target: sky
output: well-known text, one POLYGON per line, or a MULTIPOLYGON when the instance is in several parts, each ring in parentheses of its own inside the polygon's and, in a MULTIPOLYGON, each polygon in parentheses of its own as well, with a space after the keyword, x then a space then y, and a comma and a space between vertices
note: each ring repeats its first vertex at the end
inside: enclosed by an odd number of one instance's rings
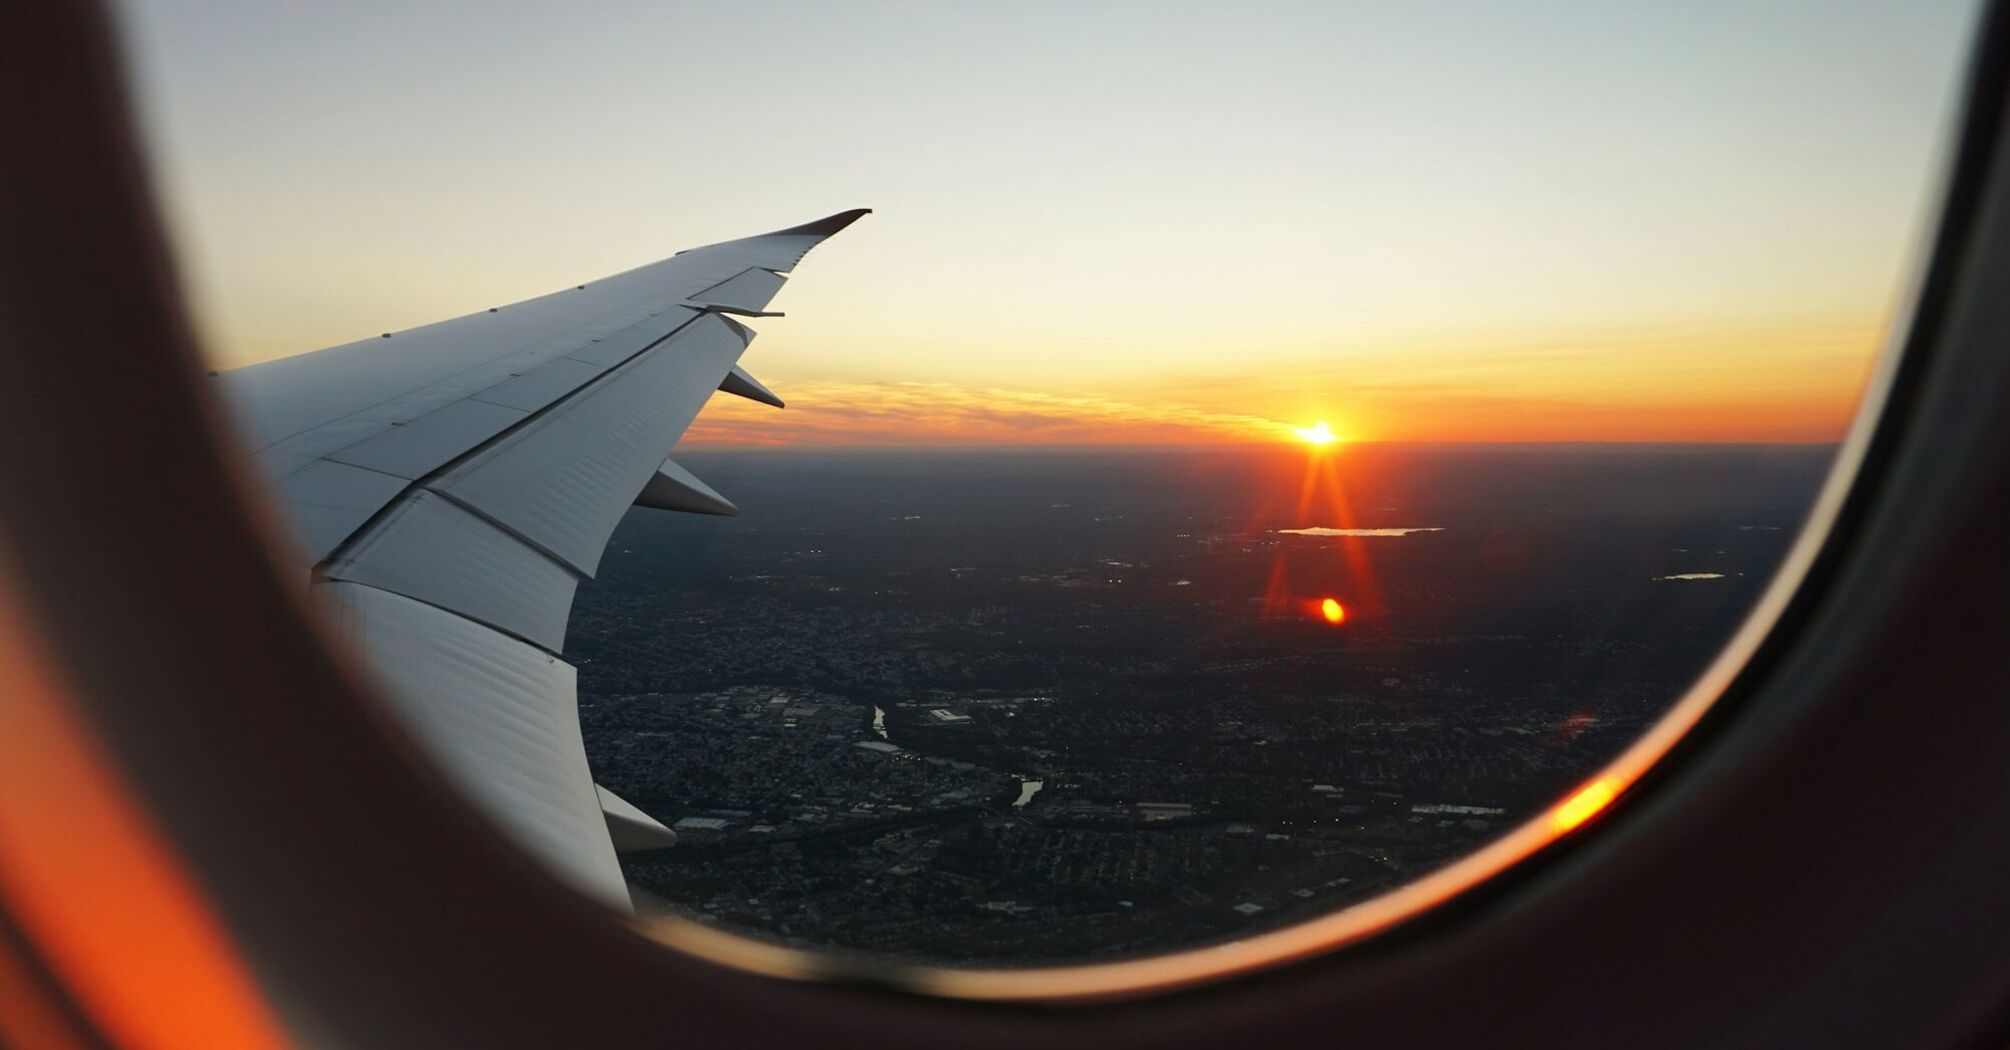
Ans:
POLYGON ((1829 441, 1839 436, 1908 283, 1933 200, 1973 5, 1945 0, 1432 3, 920 2, 449 3, 438 0, 123 0, 118 3, 159 186, 203 339, 221 366, 249 364, 518 300, 649 262, 683 248, 777 228, 856 206, 877 212, 812 252, 783 291, 743 363, 791 403, 786 411, 716 397, 686 444, 1153 444, 1275 439, 1315 420, 1362 441, 1829 441))

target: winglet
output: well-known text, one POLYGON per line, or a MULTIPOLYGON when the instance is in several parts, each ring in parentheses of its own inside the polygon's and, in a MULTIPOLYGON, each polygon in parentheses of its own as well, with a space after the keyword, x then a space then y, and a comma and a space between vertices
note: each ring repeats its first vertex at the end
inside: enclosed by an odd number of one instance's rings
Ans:
POLYGON ((669 459, 665 459, 634 501, 636 505, 656 509, 726 516, 739 516, 738 508, 687 470, 669 459))
POLYGON ((753 400, 779 408, 785 407, 785 402, 758 380, 736 364, 719 385, 718 390, 753 400))
POLYGON ((827 237, 847 227, 861 217, 872 212, 870 208, 859 208, 841 212, 807 223, 770 233, 762 236, 799 236, 810 235, 827 237))

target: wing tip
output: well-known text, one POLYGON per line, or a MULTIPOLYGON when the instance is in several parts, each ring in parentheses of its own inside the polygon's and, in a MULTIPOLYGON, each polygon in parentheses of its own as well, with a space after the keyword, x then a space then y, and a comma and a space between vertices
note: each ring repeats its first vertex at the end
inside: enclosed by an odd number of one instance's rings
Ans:
POLYGON ((869 208, 857 208, 841 212, 790 228, 774 231, 766 236, 799 236, 810 235, 827 237, 842 230, 873 210, 869 208))

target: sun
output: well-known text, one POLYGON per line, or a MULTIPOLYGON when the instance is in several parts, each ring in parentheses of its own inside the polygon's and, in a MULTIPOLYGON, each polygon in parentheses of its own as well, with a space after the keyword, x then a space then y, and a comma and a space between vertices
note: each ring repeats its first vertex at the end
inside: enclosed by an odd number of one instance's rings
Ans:
POLYGON ((1328 423, 1322 420, 1315 423, 1309 427, 1294 428, 1295 435, 1304 442, 1315 446, 1323 446, 1331 444, 1339 440, 1338 435, 1333 432, 1328 423))

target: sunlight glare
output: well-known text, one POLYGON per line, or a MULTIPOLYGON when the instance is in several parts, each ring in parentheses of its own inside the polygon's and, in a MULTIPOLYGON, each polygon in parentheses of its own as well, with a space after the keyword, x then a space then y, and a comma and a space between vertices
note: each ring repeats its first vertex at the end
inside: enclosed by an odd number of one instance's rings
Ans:
POLYGON ((1619 782, 1613 777, 1603 777, 1585 785, 1556 807, 1552 814, 1552 825, 1557 832, 1566 832, 1577 827, 1607 807, 1618 796, 1619 782))
POLYGON ((1338 435, 1333 432, 1328 423, 1322 420, 1315 423, 1310 427, 1294 428, 1294 432, 1299 439, 1316 446, 1323 446, 1333 443, 1338 440, 1338 435))

